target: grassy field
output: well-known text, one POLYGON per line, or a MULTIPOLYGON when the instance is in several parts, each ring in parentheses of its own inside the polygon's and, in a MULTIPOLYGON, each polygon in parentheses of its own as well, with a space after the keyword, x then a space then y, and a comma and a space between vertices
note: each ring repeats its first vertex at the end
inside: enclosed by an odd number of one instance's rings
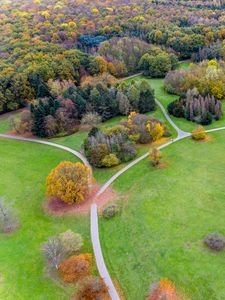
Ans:
POLYGON ((113 186, 118 193, 122 208, 121 215, 109 221, 101 219, 100 224, 100 235, 105 257, 112 276, 120 283, 127 300, 144 299, 148 292, 150 285, 161 278, 166 277, 173 281, 181 292, 189 299, 198 300, 225 300, 225 287, 224 283, 225 273, 224 265, 225 253, 215 253, 208 250, 203 244, 203 239, 207 233, 218 231, 225 235, 225 220, 224 199, 225 191, 224 187, 225 167, 224 150, 225 144, 224 131, 211 134, 212 140, 206 143, 198 142, 188 139, 177 142, 162 151, 167 168, 155 169, 151 167, 147 159, 141 162, 120 177, 113 186))
POLYGON ((45 196, 45 179, 51 169, 57 165, 60 161, 65 160, 76 161, 76 157, 66 152, 42 145, 9 140, 5 139, 0 139, 0 196, 6 197, 8 203, 12 203, 18 213, 21 225, 19 229, 14 233, 7 236, 0 234, 0 300, 26 300, 30 299, 39 300, 64 300, 68 299, 72 289, 66 289, 58 286, 44 274, 44 263, 40 249, 41 245, 50 236, 63 232, 68 229, 78 232, 82 234, 85 242, 84 251, 92 251, 91 248, 89 226, 89 216, 85 217, 81 216, 63 217, 52 217, 45 214, 42 207, 45 196))

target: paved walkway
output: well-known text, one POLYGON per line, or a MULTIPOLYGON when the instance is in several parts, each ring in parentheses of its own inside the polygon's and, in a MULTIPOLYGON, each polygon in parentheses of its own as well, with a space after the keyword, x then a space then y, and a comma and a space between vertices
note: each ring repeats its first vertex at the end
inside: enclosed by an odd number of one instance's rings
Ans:
POLYGON ((42 140, 30 138, 26 138, 21 136, 17 136, 5 134, 0 134, 0 137, 6 138, 23 141, 32 142, 33 142, 50 146, 61 149, 62 150, 69 152, 78 157, 86 166, 90 168, 91 172, 92 170, 92 168, 88 161, 87 161, 86 157, 79 152, 70 148, 69 147, 54 143, 42 140))

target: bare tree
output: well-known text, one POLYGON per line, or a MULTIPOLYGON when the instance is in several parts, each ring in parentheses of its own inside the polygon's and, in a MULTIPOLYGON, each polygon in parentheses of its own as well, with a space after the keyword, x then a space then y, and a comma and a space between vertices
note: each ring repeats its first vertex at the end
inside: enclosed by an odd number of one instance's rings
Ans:
POLYGON ((47 242, 43 244, 42 250, 47 263, 50 267, 54 269, 58 269, 58 267, 61 261, 64 259, 65 253, 63 246, 59 238, 55 237, 50 237, 47 242))

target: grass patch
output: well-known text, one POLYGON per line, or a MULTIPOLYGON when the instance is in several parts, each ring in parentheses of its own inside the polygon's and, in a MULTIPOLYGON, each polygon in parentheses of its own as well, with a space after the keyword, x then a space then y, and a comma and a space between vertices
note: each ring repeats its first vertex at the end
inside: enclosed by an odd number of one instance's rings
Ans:
POLYGON ((198 143, 189 138, 178 142, 162 150, 167 167, 162 169, 153 169, 147 159, 141 162, 125 173, 115 182, 114 187, 119 194, 122 205, 122 215, 108 221, 102 218, 100 222, 100 236, 106 262, 111 274, 120 283, 127 300, 145 299, 150 285, 162 277, 166 277, 173 281, 176 285, 188 298, 201 300, 210 299, 220 300, 225 299, 225 290, 224 283, 225 273, 224 266, 225 252, 217 254, 208 250, 203 244, 203 239, 207 233, 216 231, 225 234, 224 186, 225 168, 224 150, 225 142, 223 132, 218 132, 213 134, 214 139, 206 143, 198 143))
POLYGON ((66 289, 58 286, 51 280, 45 276, 43 271, 44 265, 40 248, 41 244, 50 236, 55 235, 69 229, 82 234, 85 242, 84 251, 92 251, 90 239, 89 224, 89 217, 82 216, 60 217, 54 217, 46 215, 42 208, 45 195, 45 180, 50 170, 63 160, 77 161, 76 157, 69 153, 43 145, 29 143, 4 139, 0 139, 0 176, 1 180, 0 189, 0 195, 5 196, 7 200, 12 201, 19 215, 21 226, 16 232, 8 236, 0 235, 0 268, 1 272, 0 291, 0 299, 9 300, 26 300, 30 299, 51 300, 56 299, 65 300, 69 298, 71 288, 66 289))

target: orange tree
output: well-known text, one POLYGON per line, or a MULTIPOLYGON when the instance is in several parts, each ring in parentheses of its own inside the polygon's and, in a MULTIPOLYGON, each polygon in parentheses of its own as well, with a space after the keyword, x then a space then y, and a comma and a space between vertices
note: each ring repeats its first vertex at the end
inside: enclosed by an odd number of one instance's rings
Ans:
POLYGON ((46 181, 47 193, 48 198, 56 197, 68 204, 79 203, 83 202, 88 194, 89 190, 89 186, 91 175, 89 168, 80 162, 74 163, 66 161, 62 161, 56 168, 52 170, 48 176, 46 181))
POLYGON ((81 254, 77 256, 72 256, 64 261, 59 265, 59 272, 64 281, 69 283, 74 282, 85 277, 85 276, 89 275, 91 271, 92 259, 92 255, 88 253, 84 254, 81 254))

